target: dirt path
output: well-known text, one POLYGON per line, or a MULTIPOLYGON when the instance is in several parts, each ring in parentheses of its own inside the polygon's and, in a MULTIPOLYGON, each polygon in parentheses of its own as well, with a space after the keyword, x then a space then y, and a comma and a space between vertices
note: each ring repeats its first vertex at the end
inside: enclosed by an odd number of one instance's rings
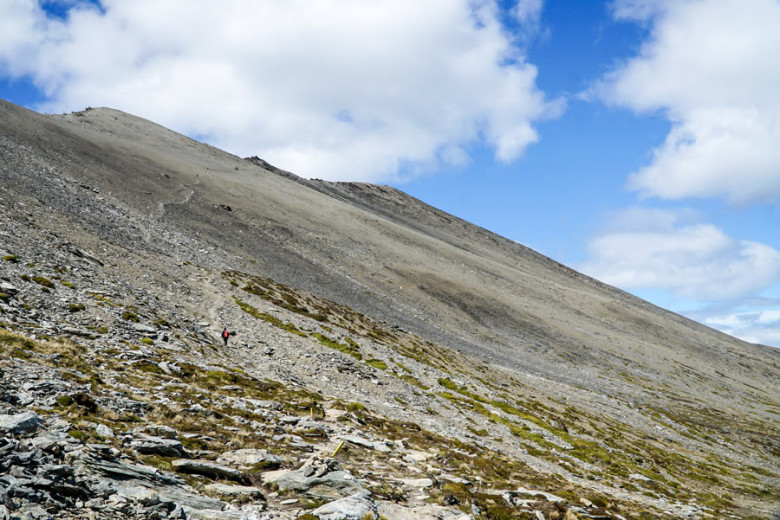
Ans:
POLYGON ((166 206, 173 205, 184 205, 189 203, 196 192, 192 187, 196 186, 200 184, 199 178, 195 184, 180 184, 180 187, 185 189, 189 188, 189 192, 181 201, 162 201, 158 203, 157 209, 151 217, 150 221, 143 231, 143 240, 147 243, 151 242, 152 234, 152 228, 153 224, 159 222, 164 216, 166 212, 166 206))

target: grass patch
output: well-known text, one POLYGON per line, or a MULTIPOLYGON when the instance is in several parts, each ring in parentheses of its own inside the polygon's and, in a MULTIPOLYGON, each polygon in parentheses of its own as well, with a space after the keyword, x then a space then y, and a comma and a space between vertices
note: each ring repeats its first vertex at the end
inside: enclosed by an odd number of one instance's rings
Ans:
POLYGON ((133 322, 137 323, 140 321, 138 316, 133 312, 129 310, 127 310, 122 313, 122 317, 124 320, 133 322))
POLYGON ((371 366, 377 369, 381 370, 385 370, 387 369, 387 365, 384 361, 377 359, 369 359, 366 363, 371 366))
POLYGON ((313 336, 316 339, 322 344, 328 347, 349 355, 358 360, 362 360, 362 354, 357 349, 358 347, 356 343, 352 342, 349 344, 342 344, 320 333, 314 333, 313 336))
POLYGON ((261 312, 257 309, 249 304, 242 301, 234 296, 235 303, 245 312, 256 318, 267 322, 277 327, 300 336, 303 337, 307 337, 307 334, 299 329, 292 323, 286 323, 271 314, 261 312))
POLYGON ((49 279, 42 276, 35 276, 31 277, 32 281, 42 286, 50 289, 55 287, 55 284, 50 280, 49 279))

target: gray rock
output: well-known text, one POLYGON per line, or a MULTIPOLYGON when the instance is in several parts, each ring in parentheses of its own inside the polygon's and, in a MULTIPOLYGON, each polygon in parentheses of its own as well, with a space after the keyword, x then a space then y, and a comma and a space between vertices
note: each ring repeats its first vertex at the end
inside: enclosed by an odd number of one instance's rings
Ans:
POLYGON ((150 487, 138 481, 116 481, 117 494, 109 499, 115 501, 127 500, 143 504, 157 504, 161 503, 176 504, 187 510, 207 510, 222 511, 226 504, 222 501, 193 493, 178 485, 150 487))
POLYGON ((151 467, 142 465, 108 461, 96 461, 90 463, 90 469, 97 471, 113 479, 132 481, 136 480, 149 483, 152 485, 179 485, 184 484, 183 479, 174 475, 160 472, 156 469, 151 467))
POLYGON ((35 504, 29 504, 31 505, 26 505, 13 512, 13 514, 7 517, 13 520, 50 520, 53 518, 42 506, 35 504))
POLYGON ((157 330, 153 327, 143 324, 137 323, 133 323, 132 328, 136 331, 145 334, 152 334, 157 335, 157 330))
MULTIPOLYGON (((163 361, 159 363, 158 362, 158 366, 165 374, 169 375, 178 374, 182 371, 175 364, 163 361)), ((167 342, 167 339, 163 340, 167 342)))
POLYGON ((187 520, 252 520, 257 517, 252 517, 240 512, 208 510, 204 510, 185 508, 187 520))
POLYGON ((363 520, 369 518, 374 519, 378 518, 377 506, 370 498, 370 493, 364 490, 347 497, 326 504, 312 511, 312 514, 316 516, 321 520, 363 520))
POLYGON ((43 422, 35 412, 29 411, 14 415, 0 415, 0 432, 5 432, 13 434, 26 434, 33 433, 43 426, 43 422))
POLYGON ((205 486, 204 490, 208 493, 218 495, 226 498, 260 500, 266 500, 260 489, 250 486, 227 485, 216 483, 205 486))
POLYGON ((270 400, 246 399, 246 401, 255 407, 260 409, 281 410, 284 408, 283 404, 279 402, 270 400))
POLYGON ((173 439, 166 439, 158 437, 148 436, 142 438, 133 440, 130 445, 135 451, 141 454, 150 454, 171 457, 182 457, 186 456, 184 448, 180 441, 173 439))
POLYGON ((213 478, 224 478, 238 482, 245 482, 246 479, 241 471, 229 467, 223 466, 207 460, 197 460, 182 459, 172 461, 172 467, 179 472, 197 474, 213 478))
POLYGON ((647 482, 652 482, 652 479, 641 474, 637 473, 634 473, 629 475, 629 479, 631 480, 647 482))
POLYGON ((344 440, 353 444, 380 452, 389 452, 392 450, 384 442, 378 441, 373 441, 354 435, 343 437, 344 440))
POLYGON ((430 487, 434 485, 434 481, 429 478, 420 478, 416 479, 401 479, 401 482, 405 485, 412 488, 424 489, 430 487))
POLYGON ((280 491, 292 491, 304 494, 310 497, 322 499, 336 499, 352 495, 364 490, 350 473, 339 469, 338 464, 333 461, 319 461, 315 459, 311 459, 300 468, 296 470, 281 470, 265 473, 262 477, 264 483, 268 485, 272 484, 277 486, 280 491))
POLYGON ((377 511, 381 518, 386 518, 396 520, 473 520, 472 515, 463 513, 456 509, 431 504, 415 507, 408 507, 395 503, 382 501, 377 503, 377 511))
POLYGON ((0 281, 0 292, 12 296, 18 294, 19 289, 13 285, 5 281, 0 281))
POLYGON ((223 453, 217 460, 218 463, 226 465, 238 467, 240 469, 247 470, 256 467, 263 469, 275 469, 281 466, 283 461, 281 457, 271 454, 267 450, 253 449, 241 449, 223 453))
POLYGON ((161 438, 166 439, 177 439, 179 434, 177 430, 168 426, 155 424, 151 424, 144 427, 142 431, 150 435, 161 438))
POLYGON ((66 326, 60 330, 64 333, 81 337, 91 338, 93 335, 93 333, 87 330, 76 328, 77 327, 66 326))
POLYGON ((106 438, 112 438, 115 436, 114 432, 111 428, 107 426, 102 424, 98 424, 95 429, 96 433, 99 437, 106 438))

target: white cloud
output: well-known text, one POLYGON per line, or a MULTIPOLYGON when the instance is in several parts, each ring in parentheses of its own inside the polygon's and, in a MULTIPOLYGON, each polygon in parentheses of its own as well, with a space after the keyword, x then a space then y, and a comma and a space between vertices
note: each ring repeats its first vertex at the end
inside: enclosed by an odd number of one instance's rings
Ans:
POLYGON ((191 135, 196 135, 239 155, 257 155, 301 175, 332 179, 388 180, 398 175, 402 166, 432 167, 444 160, 461 165, 466 159, 464 149, 477 141, 492 147, 500 161, 515 161, 538 137, 532 123, 561 113, 563 101, 548 101, 535 86, 536 67, 524 61, 500 22, 498 8, 493 0, 381 0, 370 2, 358 0, 237 0, 229 3, 212 0, 102 0, 102 11, 85 1, 64 20, 48 19, 34 0, 11 0, 0 5, 0 71, 16 76, 28 75, 51 96, 41 109, 53 112, 79 110, 87 106, 111 106, 142 116, 191 135))
POLYGON ((704 319, 704 323, 731 335, 752 343, 757 343, 780 347, 780 308, 714 315, 704 319))
POLYGON ((774 202, 780 199, 780 76, 780 3, 775 0, 657 0, 619 0, 613 5, 615 17, 649 24, 651 32, 639 55, 623 64, 596 87, 594 92, 608 103, 629 108, 639 112, 662 111, 673 125, 664 143, 657 148, 650 163, 633 174, 628 185, 645 195, 674 199, 686 197, 726 197, 734 203, 774 202))
POLYGON ((616 225, 591 241, 588 248, 589 260, 578 267, 584 272, 607 283, 626 289, 657 288, 667 290, 680 297, 689 297, 701 300, 723 300, 744 297, 780 281, 780 252, 762 243, 737 240, 728 236, 715 226, 693 220, 694 214, 659 210, 634 209, 615 216, 616 225))

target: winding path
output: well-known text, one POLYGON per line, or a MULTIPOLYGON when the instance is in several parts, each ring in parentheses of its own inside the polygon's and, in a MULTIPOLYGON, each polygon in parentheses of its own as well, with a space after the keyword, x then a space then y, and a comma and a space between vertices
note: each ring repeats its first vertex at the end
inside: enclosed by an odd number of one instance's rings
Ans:
POLYGON ((180 184, 181 187, 185 189, 189 188, 190 190, 188 194, 180 201, 162 201, 158 203, 158 207, 154 214, 151 217, 151 221, 145 228, 143 232, 143 240, 148 244, 151 240, 151 223, 160 221, 166 212, 166 206, 171 205, 181 205, 188 204, 191 200, 195 193, 195 189, 191 188, 200 184, 199 178, 194 184, 180 184))

